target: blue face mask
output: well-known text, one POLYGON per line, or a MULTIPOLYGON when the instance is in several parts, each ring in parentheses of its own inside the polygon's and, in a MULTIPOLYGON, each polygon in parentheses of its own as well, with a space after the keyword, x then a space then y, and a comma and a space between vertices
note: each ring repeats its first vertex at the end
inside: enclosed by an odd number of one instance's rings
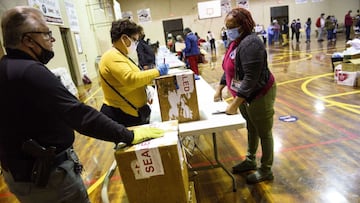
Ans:
POLYGON ((228 37, 230 41, 233 41, 239 37, 240 37, 240 34, 238 30, 239 30, 239 27, 236 28, 228 29, 226 31, 228 37))

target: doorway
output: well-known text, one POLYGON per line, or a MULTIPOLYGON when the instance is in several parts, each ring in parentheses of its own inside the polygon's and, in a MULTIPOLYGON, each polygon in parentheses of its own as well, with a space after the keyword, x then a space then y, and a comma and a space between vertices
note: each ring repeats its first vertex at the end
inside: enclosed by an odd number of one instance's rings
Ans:
POLYGON ((61 36, 64 47, 67 60, 69 66, 69 70, 70 72, 71 78, 76 85, 78 85, 80 84, 78 79, 77 76, 74 64, 74 60, 71 53, 72 53, 69 42, 71 41, 70 36, 69 38, 70 32, 71 31, 67 28, 60 28, 61 36))
POLYGON ((288 6, 280 6, 278 7, 271 7, 270 10, 271 17, 270 22, 271 23, 274 21, 272 20, 277 20, 281 27, 284 23, 285 20, 288 24, 289 22, 289 10, 288 6))
POLYGON ((175 45, 175 39, 177 35, 180 35, 184 37, 183 34, 183 21, 181 17, 180 19, 164 20, 163 22, 163 27, 164 31, 165 43, 170 50, 170 51, 175 52, 175 48, 174 43, 175 45), (169 34, 171 34, 172 37, 171 38, 169 34))

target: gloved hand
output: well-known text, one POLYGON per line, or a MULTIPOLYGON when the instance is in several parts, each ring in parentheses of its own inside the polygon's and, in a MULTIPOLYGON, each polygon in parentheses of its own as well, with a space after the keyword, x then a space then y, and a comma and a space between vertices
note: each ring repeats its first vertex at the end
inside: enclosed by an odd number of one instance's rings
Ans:
POLYGON ((162 63, 158 65, 157 68, 160 74, 160 76, 168 74, 169 66, 169 64, 162 63))
POLYGON ((132 144, 137 144, 139 143, 150 139, 162 137, 164 134, 164 130, 159 128, 151 127, 140 127, 135 129, 134 130, 134 138, 132 142, 132 144))

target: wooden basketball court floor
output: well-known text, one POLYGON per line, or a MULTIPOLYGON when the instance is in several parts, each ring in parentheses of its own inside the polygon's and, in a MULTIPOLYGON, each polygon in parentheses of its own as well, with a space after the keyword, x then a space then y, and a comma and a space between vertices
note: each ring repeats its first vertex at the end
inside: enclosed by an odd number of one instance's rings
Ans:
MULTIPOLYGON (((360 203, 360 88, 337 85, 334 81, 331 63, 331 55, 335 52, 341 52, 345 50, 345 42, 343 34, 339 34, 336 42, 317 42, 314 38, 311 43, 306 43, 303 38, 299 44, 292 40, 288 46, 275 45, 267 46, 269 66, 275 76, 278 87, 275 109, 273 134, 275 142, 275 157, 273 166, 274 180, 253 185, 246 184, 245 179, 246 174, 236 175, 237 191, 233 193, 231 180, 222 169, 213 169, 190 174, 190 178, 195 184, 196 198, 198 203, 224 203, 263 202, 294 203, 298 202, 331 203, 360 203), (281 121, 285 117, 297 118, 290 122, 281 121)), ((77 134, 74 146, 85 168, 83 178, 93 203, 102 202, 100 195, 104 177, 114 160, 114 145, 77 134)), ((246 153, 247 145, 247 134, 246 129, 220 132, 217 137, 220 161, 230 170, 232 166, 242 161, 246 153)), ((205 166, 210 164, 208 160, 213 161, 210 135, 202 135, 190 139, 188 147, 193 155, 188 157, 189 162, 194 166, 205 166)), ((201 75, 209 84, 215 87, 222 73, 221 62, 224 51, 223 47, 219 47, 215 56, 207 55, 208 63, 200 65, 201 75)), ((86 103, 99 109, 102 102, 102 92, 96 80, 90 85, 79 87, 81 100, 86 103)), ((109 182, 108 195, 111 203, 118 202, 127 203, 126 194, 117 169, 109 182)), ((9 192, 1 175, 0 180, 0 203, 14 203, 19 201, 9 192)), ((230 102, 231 98, 224 89, 223 93, 226 100, 230 102)), ((260 147, 257 156, 262 156, 260 147)), ((147 191, 137 191, 141 195, 147 191)))

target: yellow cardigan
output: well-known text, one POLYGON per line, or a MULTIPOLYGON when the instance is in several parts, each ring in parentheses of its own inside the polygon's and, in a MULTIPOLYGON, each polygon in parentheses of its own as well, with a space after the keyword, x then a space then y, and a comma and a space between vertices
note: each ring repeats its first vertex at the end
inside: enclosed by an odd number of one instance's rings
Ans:
MULTIPOLYGON (((145 87, 153 81, 156 77, 160 76, 158 69, 153 69, 141 71, 138 66, 131 61, 128 57, 123 55, 121 52, 114 48, 112 48, 103 54, 99 63, 99 71, 106 80, 123 96, 131 103, 136 107, 140 107, 146 104, 147 98, 145 87)), ((104 103, 109 106, 119 108, 126 113, 133 116, 138 116, 137 111, 133 108, 123 99, 110 87, 106 83, 100 76, 101 80, 101 86, 103 91, 104 97, 104 103)))

